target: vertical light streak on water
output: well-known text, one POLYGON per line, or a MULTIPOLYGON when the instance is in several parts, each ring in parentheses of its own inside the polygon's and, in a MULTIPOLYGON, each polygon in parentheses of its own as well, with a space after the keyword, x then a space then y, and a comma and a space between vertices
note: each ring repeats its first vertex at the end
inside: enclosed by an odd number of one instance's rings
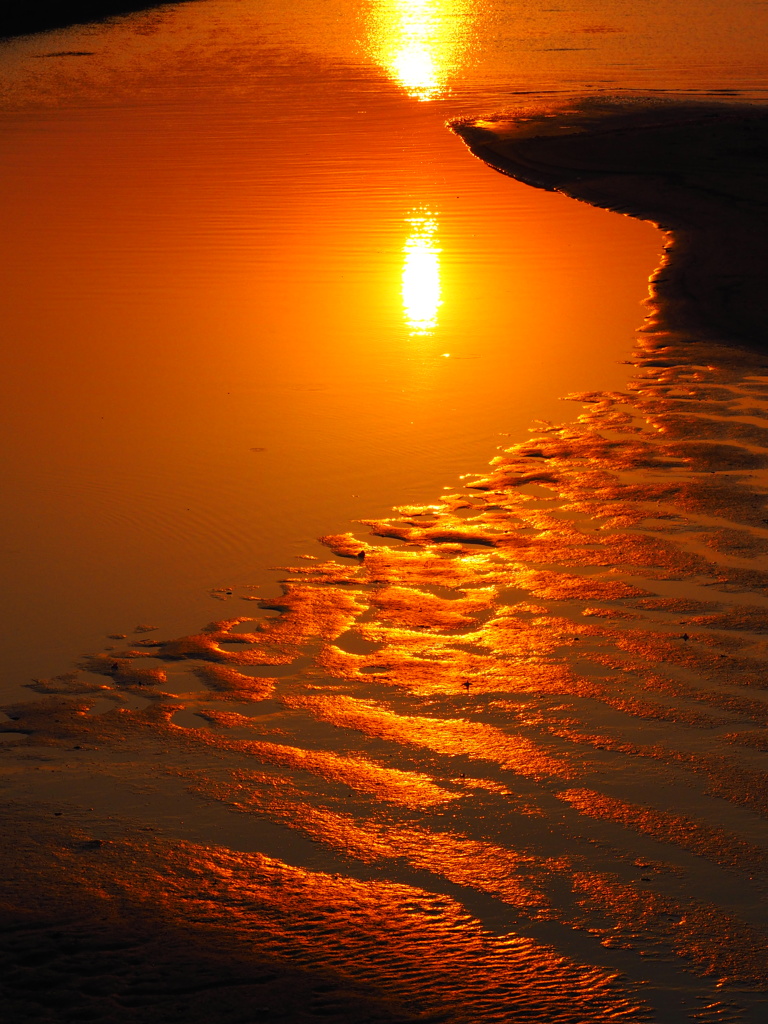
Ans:
POLYGON ((456 72, 461 64, 465 47, 464 38, 468 22, 468 6, 465 0, 377 0, 370 20, 371 48, 374 58, 411 97, 421 101, 433 100, 445 95, 449 75, 456 72))
POLYGON ((404 319, 412 335, 427 335, 434 331, 438 322, 438 310, 442 304, 440 274, 440 257, 441 249, 438 244, 438 217, 431 211, 421 210, 406 220, 412 229, 403 248, 402 295, 404 319))

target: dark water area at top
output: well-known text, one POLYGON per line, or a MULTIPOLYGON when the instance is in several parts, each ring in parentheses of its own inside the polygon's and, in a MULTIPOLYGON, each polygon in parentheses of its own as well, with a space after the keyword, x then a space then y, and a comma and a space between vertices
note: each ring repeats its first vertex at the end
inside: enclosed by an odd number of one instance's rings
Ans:
POLYGON ((0 944, 12 1021, 236 1021, 667 1022, 758 1022, 767 986, 765 686, 768 363, 758 350, 665 329, 662 310, 637 340, 650 278, 669 242, 653 224, 512 181, 473 157, 445 122, 497 113, 535 117, 581 100, 764 102, 766 5, 669 4, 577 2, 566 7, 419 0, 285 5, 202 1, 2 43, 0 47, 4 260, 0 297, 4 340, 4 653, 0 783, 8 826, 1 843, 8 925, 0 944))

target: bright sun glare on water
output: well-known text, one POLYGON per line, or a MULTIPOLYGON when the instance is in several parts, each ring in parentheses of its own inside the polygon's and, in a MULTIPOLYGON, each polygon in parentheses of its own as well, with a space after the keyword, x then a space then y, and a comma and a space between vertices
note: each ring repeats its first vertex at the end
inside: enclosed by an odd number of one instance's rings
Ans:
POLYGON ((440 248, 437 243, 438 220, 430 211, 422 211, 407 220, 412 229, 403 248, 404 257, 402 281, 402 294, 404 318, 412 334, 430 334, 437 325, 438 308, 442 305, 440 279, 440 248))
POLYGON ((422 101, 434 100, 444 93, 449 74, 459 62, 463 21, 458 15, 463 13, 466 4, 461 0, 380 0, 374 10, 371 26, 374 53, 377 60, 405 90, 410 96, 422 101))

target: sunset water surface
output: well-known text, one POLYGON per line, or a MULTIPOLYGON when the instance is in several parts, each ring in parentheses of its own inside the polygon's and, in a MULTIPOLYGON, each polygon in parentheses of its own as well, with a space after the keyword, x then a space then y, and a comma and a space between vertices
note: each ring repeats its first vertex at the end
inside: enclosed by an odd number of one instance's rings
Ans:
POLYGON ((765 5, 582 0, 563 8, 488 0, 197 1, 1 42, 4 387, 3 654, 0 773, 4 804, 5 1004, 11 1021, 258 1021, 741 1024, 762 1021, 768 984, 766 654, 768 591, 768 372, 757 295, 765 275, 760 197, 766 129, 746 114, 718 150, 717 104, 759 111, 768 91, 765 5), (678 189, 667 236, 637 197, 678 189), (717 271, 732 305, 702 295, 720 240, 734 252, 717 271), (712 206, 704 225, 684 205, 694 193, 712 206), (693 224, 709 262, 690 253, 693 224))

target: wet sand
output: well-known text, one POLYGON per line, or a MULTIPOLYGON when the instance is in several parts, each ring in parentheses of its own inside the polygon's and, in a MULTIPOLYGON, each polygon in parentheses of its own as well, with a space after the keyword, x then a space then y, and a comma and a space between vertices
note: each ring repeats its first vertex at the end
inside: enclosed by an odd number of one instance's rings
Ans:
POLYGON ((582 393, 583 413, 575 423, 541 425, 458 491, 324 540, 330 555, 286 568, 282 596, 259 601, 242 591, 243 612, 176 638, 148 632, 90 656, 71 672, 32 684, 38 699, 5 708, 2 786, 15 839, 4 851, 4 900, 12 908, 3 951, 10 965, 4 995, 20 1020, 279 1020, 517 1022, 758 1022, 768 986, 767 853, 768 361, 759 346, 762 209, 757 198, 764 122, 757 112, 664 111, 663 124, 649 127, 649 111, 574 111, 518 137, 509 119, 458 127, 478 155, 532 183, 657 220, 672 235, 623 391, 582 393), (747 135, 754 141, 755 182, 717 148, 715 118, 726 140, 747 135), (733 239, 756 233, 751 260, 733 268, 733 239), (695 152, 694 168, 670 153, 670 132, 695 152), (729 295, 741 295, 731 329, 729 295), (693 144, 701 134, 710 163, 693 144))
POLYGON ((355 985, 332 970, 302 970, 260 947, 260 935, 230 928, 225 921, 216 922, 202 912, 196 925, 166 912, 151 896, 157 892, 157 869, 182 851, 154 844, 92 838, 92 825, 69 815, 65 826, 50 808, 48 819, 17 806, 3 807, 2 861, 12 877, 3 894, 0 953, 3 975, 3 1016, 6 1021, 168 1021, 231 1022, 265 1020, 305 1022, 321 1018, 333 1021, 362 1020, 378 1024, 403 1024, 417 1019, 372 993, 364 984, 355 985), (123 891, 129 878, 132 892, 123 891))

